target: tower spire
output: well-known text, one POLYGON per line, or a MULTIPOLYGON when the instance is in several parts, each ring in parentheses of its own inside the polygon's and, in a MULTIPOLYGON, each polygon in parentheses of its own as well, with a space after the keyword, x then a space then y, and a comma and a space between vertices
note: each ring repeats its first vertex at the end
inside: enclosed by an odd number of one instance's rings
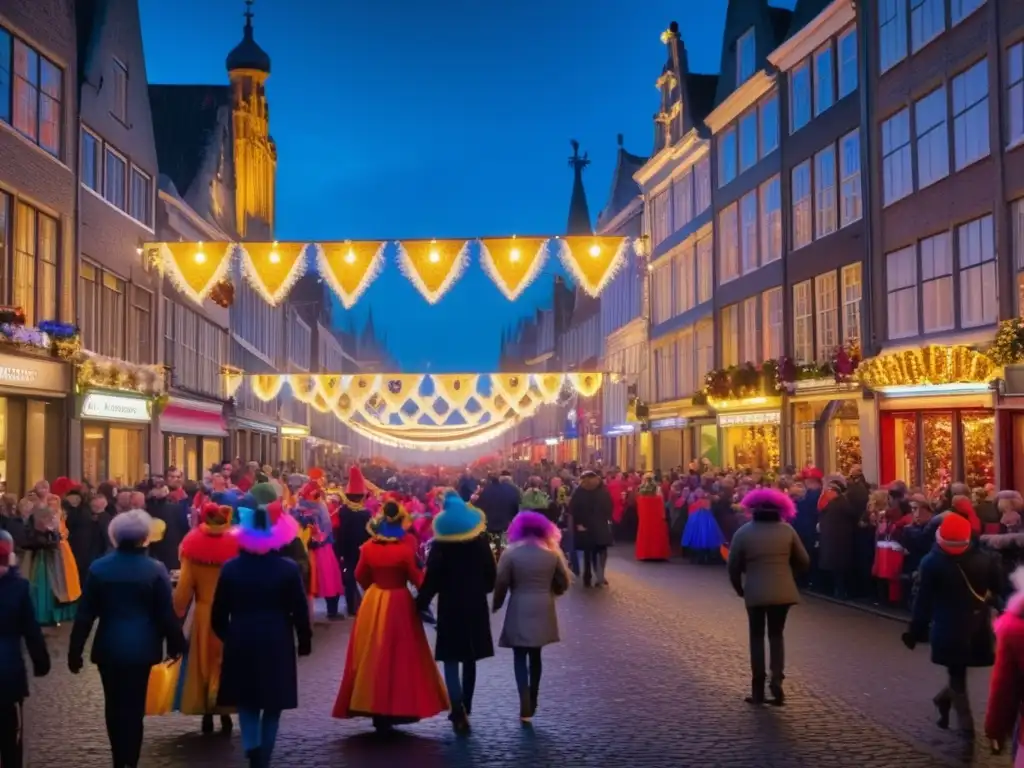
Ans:
POLYGON ((252 8, 254 0, 245 0, 246 11, 243 14, 246 20, 245 27, 251 30, 252 26, 252 19, 254 15, 252 8))
POLYGON ((581 235, 592 234, 591 221, 582 177, 583 171, 590 163, 586 152, 581 156, 579 152, 580 144, 574 138, 570 143, 574 153, 569 159, 569 166, 573 169, 574 177, 567 227, 567 235, 581 235))

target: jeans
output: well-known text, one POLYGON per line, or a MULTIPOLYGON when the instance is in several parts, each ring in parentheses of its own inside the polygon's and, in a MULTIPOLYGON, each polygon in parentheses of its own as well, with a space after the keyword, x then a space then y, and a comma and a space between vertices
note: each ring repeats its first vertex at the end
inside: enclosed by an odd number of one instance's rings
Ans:
POLYGON ((601 584, 605 583, 605 566, 607 559, 607 547, 601 546, 591 547, 584 550, 584 573, 583 578, 585 583, 589 584, 593 580, 593 584, 601 584))
POLYGON ((146 697, 151 667, 147 665, 100 665, 99 669, 104 695, 105 720, 114 766, 138 767, 143 737, 143 725, 146 697))
POLYGON ((346 558, 342 572, 345 602, 347 611, 350 616, 355 616, 358 610, 361 601, 361 597, 358 584, 355 578, 355 569, 359 558, 351 558, 352 562, 349 564, 349 558, 346 558))
POLYGON ((443 661, 444 679, 451 703, 452 711, 457 712, 461 704, 467 715, 471 713, 476 680, 476 661, 460 662, 443 661), (460 665, 461 667, 461 680, 460 677, 460 665))
POLYGON ((785 654, 783 637, 786 620, 790 605, 773 605, 775 606, 747 607, 748 617, 751 670, 754 681, 763 681, 766 675, 764 636, 767 627, 769 651, 769 664, 772 682, 778 684, 784 679, 785 654))
POLYGON ((536 705, 542 671, 541 648, 532 648, 514 647, 513 652, 514 671, 518 690, 522 692, 528 690, 531 701, 536 705))
POLYGON ((336 596, 334 597, 326 597, 325 600, 327 611, 327 617, 334 617, 338 615, 338 609, 340 600, 340 596, 336 596))
POLYGON ((247 752, 259 748, 263 762, 268 765, 275 745, 281 717, 281 711, 255 710, 239 708, 238 713, 243 748, 247 752))
POLYGON ((23 723, 23 707, 21 702, 0 705, 0 768, 23 768, 23 747, 22 743, 23 723))
POLYGON ((963 731, 974 731, 974 721, 967 689, 967 666, 951 666, 947 667, 948 679, 947 684, 935 697, 933 701, 939 707, 950 707, 956 714, 959 728, 963 731))

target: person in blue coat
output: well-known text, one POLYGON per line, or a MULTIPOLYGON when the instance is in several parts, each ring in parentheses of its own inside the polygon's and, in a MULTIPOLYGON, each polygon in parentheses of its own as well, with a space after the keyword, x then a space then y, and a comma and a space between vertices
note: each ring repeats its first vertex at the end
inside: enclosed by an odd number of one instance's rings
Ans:
POLYGON ((91 651, 91 661, 98 666, 104 694, 106 724, 115 766, 138 767, 142 743, 146 696, 151 668, 163 660, 165 645, 167 658, 179 658, 186 647, 181 627, 173 608, 171 586, 168 571, 162 563, 148 556, 146 547, 154 527, 153 519, 144 511, 136 509, 121 513, 110 522, 108 530, 114 551, 93 562, 88 571, 71 634, 68 653, 68 667, 74 675, 82 670, 84 647, 95 623, 97 628, 91 651))
POLYGON ((14 563, 14 540, 8 532, 0 530, 0 764, 4 767, 20 768, 23 764, 22 731, 23 727, 23 700, 29 696, 28 678, 22 650, 23 642, 28 651, 36 678, 46 675, 50 668, 50 659, 43 635, 34 613, 28 581, 19 574, 14 563))

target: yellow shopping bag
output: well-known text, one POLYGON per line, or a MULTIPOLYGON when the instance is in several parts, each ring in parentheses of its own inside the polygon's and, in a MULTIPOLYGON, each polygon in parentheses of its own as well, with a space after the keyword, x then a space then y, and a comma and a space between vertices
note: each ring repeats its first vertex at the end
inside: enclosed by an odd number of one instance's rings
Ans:
POLYGON ((150 716, 167 714, 171 711, 181 665, 179 659, 162 662, 152 667, 148 684, 145 707, 145 714, 150 716))

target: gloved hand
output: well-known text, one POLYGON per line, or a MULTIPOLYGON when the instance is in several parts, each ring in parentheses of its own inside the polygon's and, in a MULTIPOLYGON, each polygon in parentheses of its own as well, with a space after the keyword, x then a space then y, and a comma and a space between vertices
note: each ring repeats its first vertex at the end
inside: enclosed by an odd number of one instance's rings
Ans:
POLYGON ((916 648, 917 640, 911 632, 907 631, 901 635, 901 639, 903 643, 909 650, 913 650, 916 648))
POLYGON ((68 656, 68 667, 72 674, 78 674, 85 665, 81 656, 68 656))

